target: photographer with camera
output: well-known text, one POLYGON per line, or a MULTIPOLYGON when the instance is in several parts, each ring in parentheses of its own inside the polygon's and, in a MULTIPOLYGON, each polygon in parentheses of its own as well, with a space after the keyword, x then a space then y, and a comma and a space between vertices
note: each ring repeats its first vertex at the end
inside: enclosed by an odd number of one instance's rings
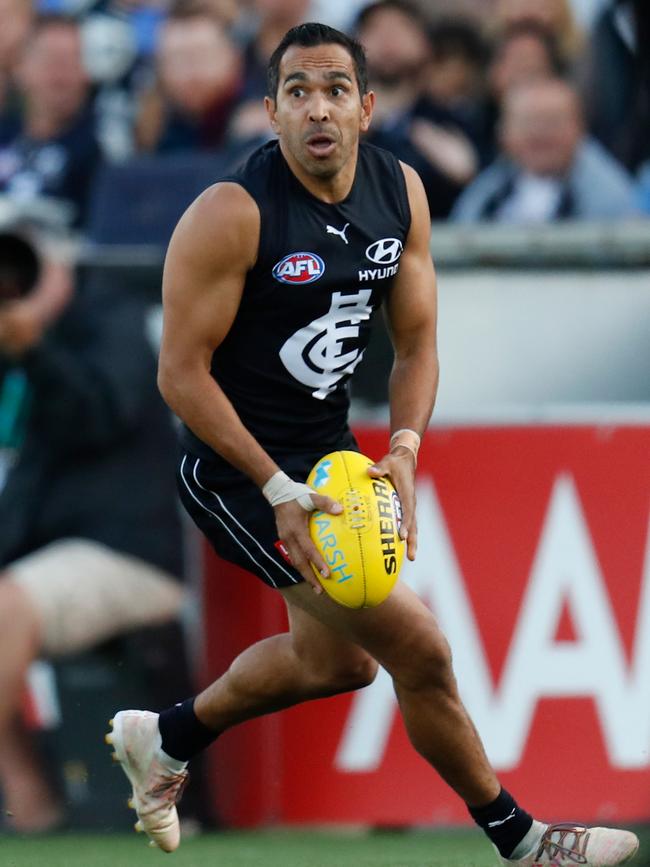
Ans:
POLYGON ((29 236, 12 229, 0 235, 0 447, 7 456, 4 487, 0 478, 0 789, 11 826, 23 832, 48 830, 65 819, 61 800, 47 782, 22 720, 21 709, 26 672, 36 657, 54 658, 83 651, 115 636, 140 627, 170 622, 178 616, 185 593, 174 576, 181 575, 181 534, 173 474, 160 469, 171 466, 176 447, 171 419, 156 389, 156 357, 144 334, 149 301, 113 288, 109 293, 89 286, 75 287, 72 272, 65 265, 42 259, 29 236))

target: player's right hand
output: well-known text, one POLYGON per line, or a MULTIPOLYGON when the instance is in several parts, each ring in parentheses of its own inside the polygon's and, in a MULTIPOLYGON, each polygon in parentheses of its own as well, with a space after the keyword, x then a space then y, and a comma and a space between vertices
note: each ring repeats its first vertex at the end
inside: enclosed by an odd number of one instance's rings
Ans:
MULTIPOLYGON (((308 527, 309 514, 296 499, 274 506, 279 539, 285 544, 292 565, 312 587, 317 594, 321 594, 323 589, 312 569, 311 563, 323 578, 328 578, 331 573, 312 541, 308 527)), ((314 491, 311 495, 313 509, 335 515, 343 511, 341 504, 328 497, 318 494, 314 491)))
POLYGON ((417 549, 417 529, 415 479, 415 461, 412 453, 402 446, 398 446, 395 451, 391 451, 375 464, 368 468, 369 475, 374 478, 385 476, 389 478, 394 486, 400 499, 403 511, 400 535, 407 545, 407 556, 410 561, 415 560, 417 549))

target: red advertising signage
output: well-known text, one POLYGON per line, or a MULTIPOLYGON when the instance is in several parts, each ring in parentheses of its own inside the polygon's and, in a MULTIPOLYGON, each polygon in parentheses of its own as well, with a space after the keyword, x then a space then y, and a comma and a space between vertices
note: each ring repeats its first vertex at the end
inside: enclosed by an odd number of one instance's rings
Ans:
MULTIPOLYGON (((650 818, 650 427, 616 426, 507 427, 435 429, 426 434, 418 470, 419 551, 416 563, 405 566, 402 576, 434 610, 451 644, 461 692, 505 787, 540 818, 631 822, 650 818)), ((454 824, 468 821, 464 805, 411 748, 399 716, 389 677, 383 671, 372 686, 355 694, 309 704, 246 725, 223 736, 212 753, 217 806, 226 822, 244 826, 275 821, 294 823, 454 824)), ((209 678, 216 676, 236 653, 260 637, 287 628, 281 600, 251 577, 209 556, 205 588, 209 678)), ((374 458, 382 455, 388 438, 385 430, 359 430, 361 449, 374 458)))

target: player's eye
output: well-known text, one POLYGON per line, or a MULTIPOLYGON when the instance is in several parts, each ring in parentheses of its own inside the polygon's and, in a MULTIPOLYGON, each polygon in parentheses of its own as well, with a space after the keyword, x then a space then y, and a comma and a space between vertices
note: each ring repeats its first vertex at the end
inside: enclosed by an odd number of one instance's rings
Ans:
POLYGON ((302 97, 304 94, 304 89, 299 87, 293 87, 290 92, 291 96, 298 98, 302 97))
POLYGON ((341 86, 337 85, 332 87, 331 92, 334 97, 336 97, 344 95, 345 91, 345 89, 341 86))

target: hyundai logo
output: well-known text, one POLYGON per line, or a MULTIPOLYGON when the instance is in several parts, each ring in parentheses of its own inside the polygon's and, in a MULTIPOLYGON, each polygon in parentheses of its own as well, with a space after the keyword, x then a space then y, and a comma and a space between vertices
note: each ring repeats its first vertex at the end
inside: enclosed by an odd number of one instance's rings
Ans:
POLYGON ((375 242, 368 247, 366 251, 366 257, 371 261, 377 264, 384 265, 388 265, 392 264, 398 260, 402 254, 403 246, 402 242, 396 238, 385 238, 375 242))

